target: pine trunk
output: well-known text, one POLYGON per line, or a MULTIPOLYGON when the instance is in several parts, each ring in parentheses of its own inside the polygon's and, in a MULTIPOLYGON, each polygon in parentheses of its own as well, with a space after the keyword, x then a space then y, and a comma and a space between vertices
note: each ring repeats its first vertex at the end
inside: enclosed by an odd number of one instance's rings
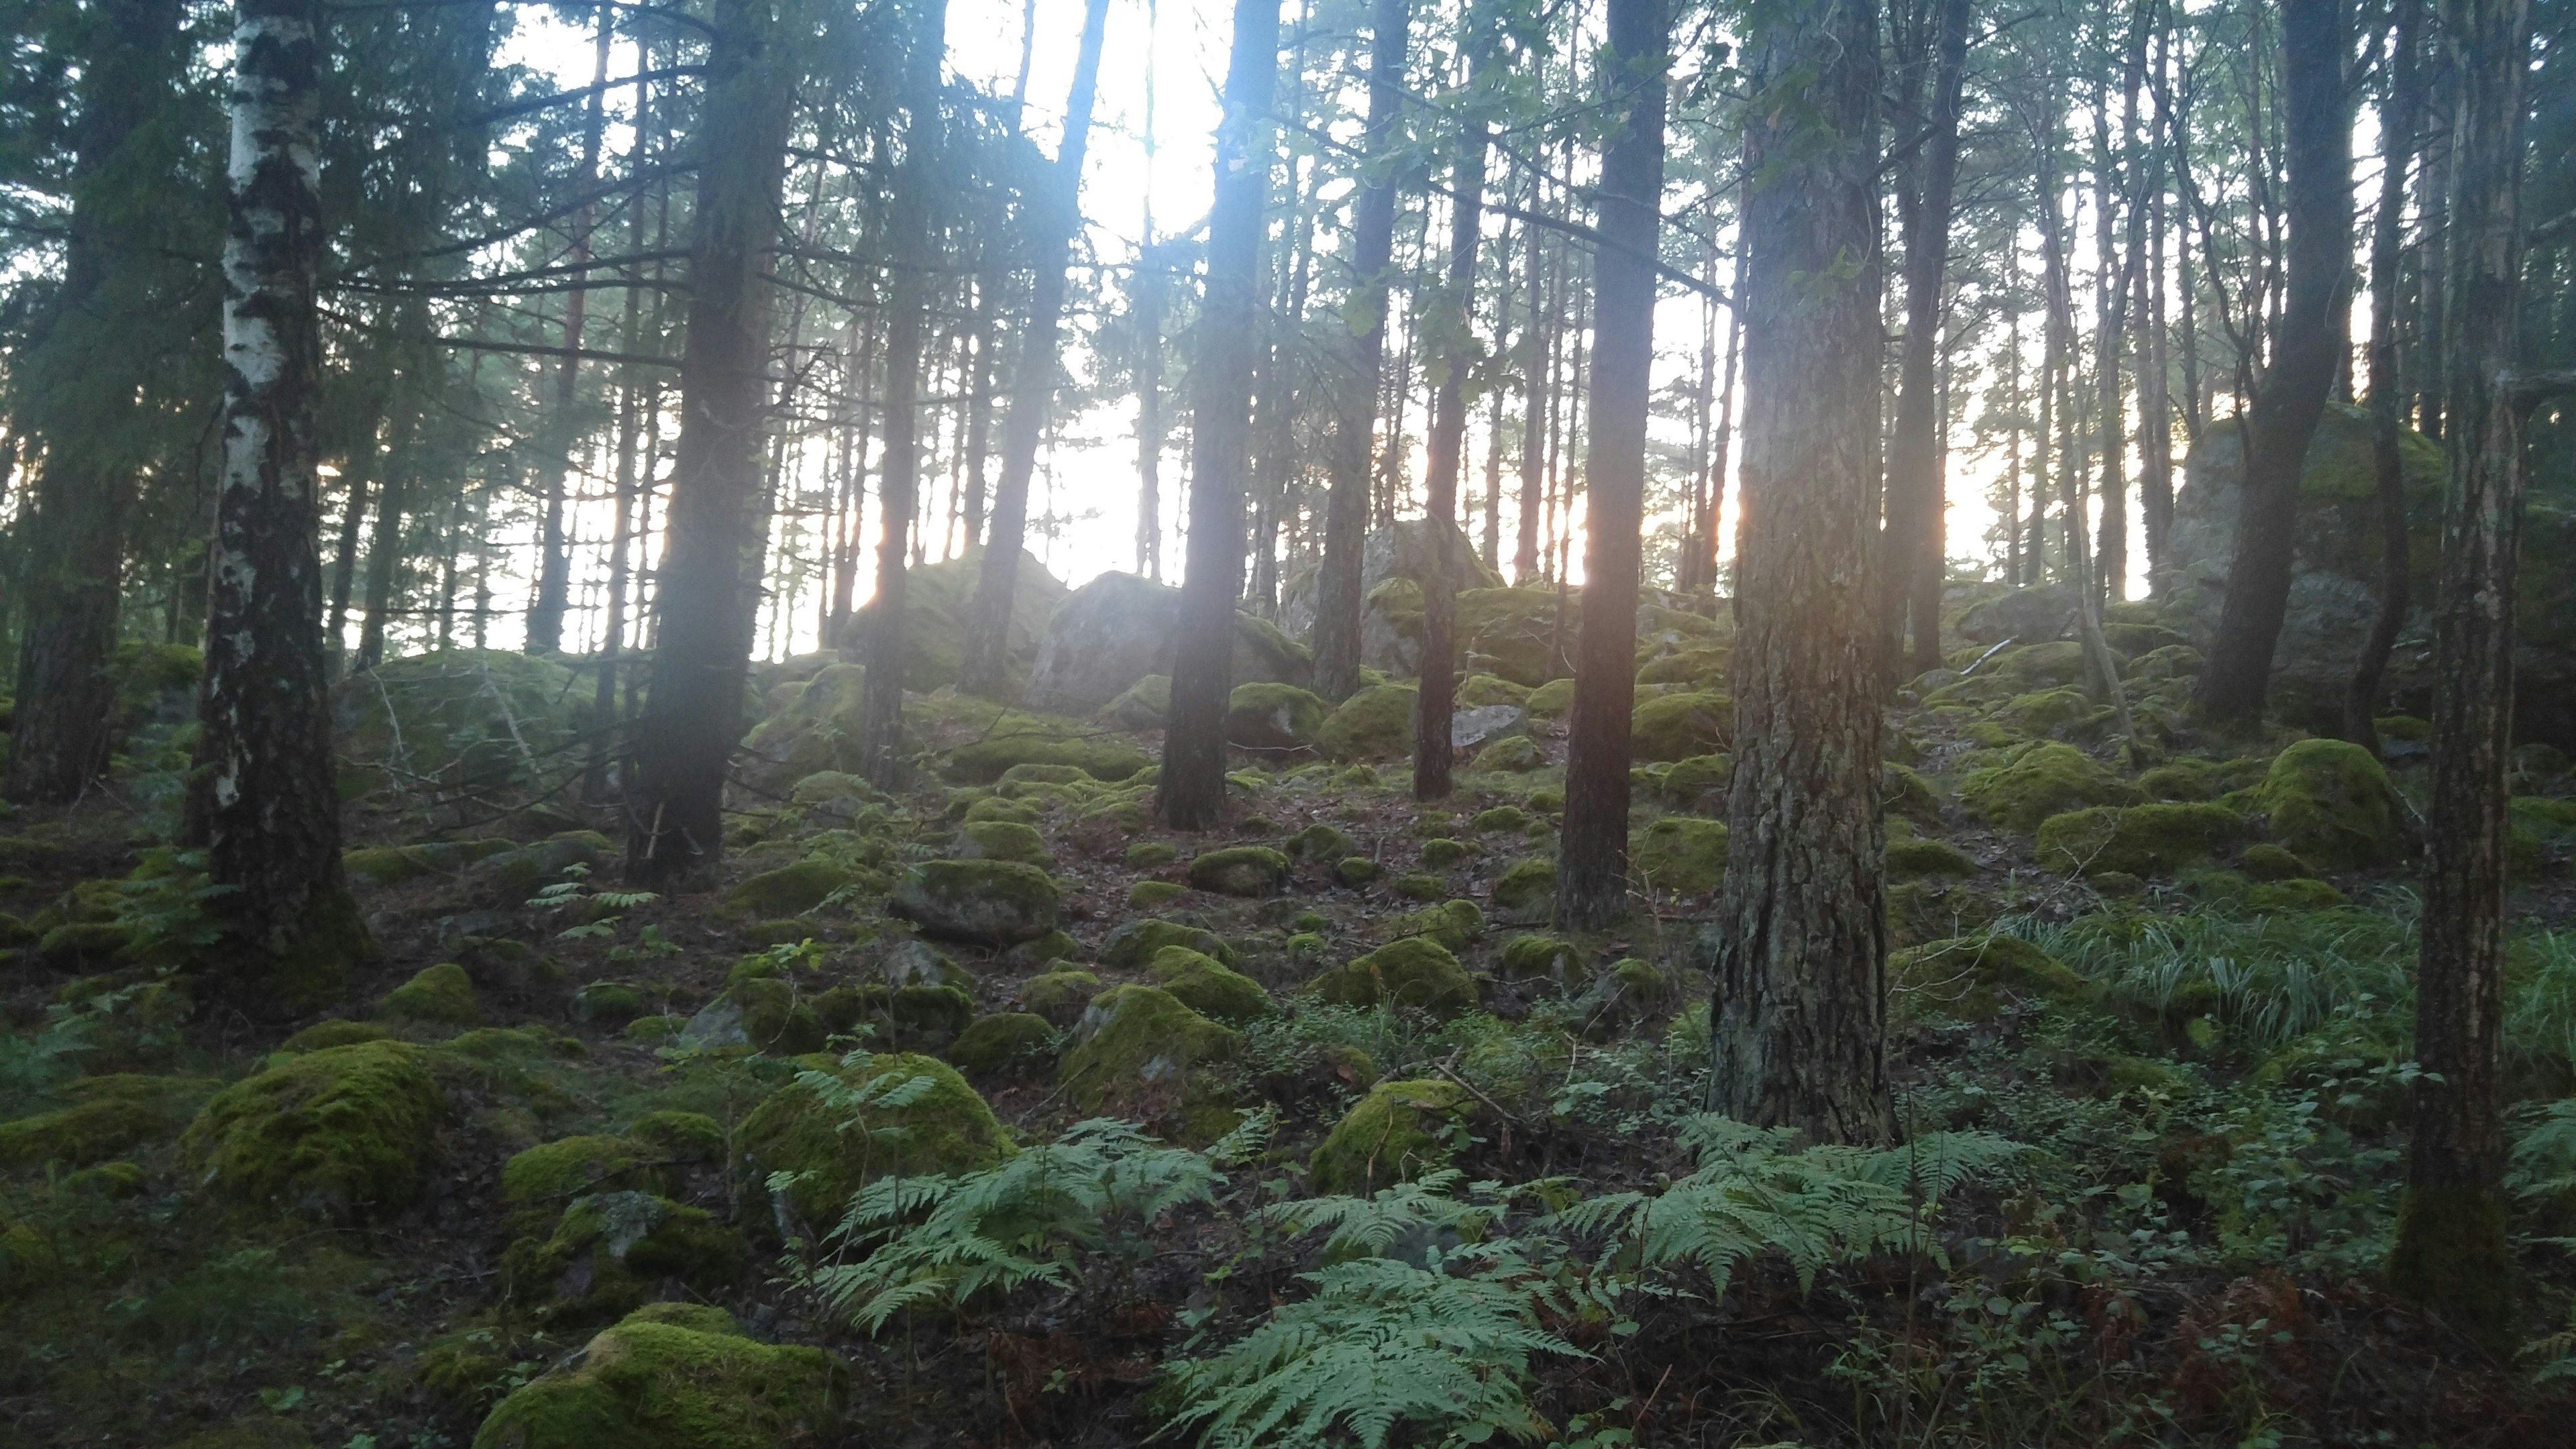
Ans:
MULTIPOLYGON (((1444 365, 1435 396, 1426 459, 1426 515, 1437 539, 1458 529, 1458 487, 1463 465, 1467 410, 1466 375, 1470 362, 1469 346, 1489 135, 1483 116, 1470 109, 1462 121, 1453 170, 1448 271, 1443 306, 1444 365)), ((1445 799, 1451 791, 1452 735, 1458 649, 1454 613, 1458 582, 1445 564, 1451 554, 1445 542, 1436 545, 1432 563, 1421 580, 1424 612, 1412 788, 1416 800, 1445 799)), ((1480 31, 1470 39, 1469 108, 1491 62, 1492 35, 1480 31)))
POLYGON ((1729 801, 1731 840, 1718 917, 1704 939, 1715 970, 1713 1091, 1716 1109, 1751 1124, 1797 1126, 1818 1142, 1885 1142, 1894 1128, 1884 1061, 1885 938, 1880 780, 1881 720, 1875 601, 1869 586, 1871 442, 1878 430, 1877 16, 1873 0, 1803 0, 1756 36, 1755 63, 1774 93, 1748 130, 1745 234, 1752 258, 1745 284, 1744 518, 1736 580, 1736 768, 1729 801))
MULTIPOLYGON (((2410 605, 2410 555, 2400 440, 2406 406, 2399 376, 2396 314, 2400 264, 2404 249, 2406 178, 2422 107, 2418 53, 2421 0, 2396 0, 2387 85, 2382 97, 2383 169, 2370 261, 2369 413, 2372 433, 2374 480, 2383 537, 2380 594, 2372 628, 2355 662, 2343 708, 2343 736, 2377 754, 2380 747, 2375 721, 2385 667, 2410 605)), ((2441 201, 2427 196, 2427 210, 2441 201)))
POLYGON ((1561 920, 1578 929, 1602 928, 1625 914, 1635 638, 1660 208, 1664 163, 1669 21, 1665 0, 1611 0, 1607 10, 1608 42, 1605 113, 1621 118, 1604 152, 1597 205, 1592 369, 1584 589, 1571 722, 1557 900, 1561 920))
POLYGON ((343 876, 322 608, 315 417, 323 367, 315 293, 324 245, 317 158, 323 31, 313 0, 240 0, 235 21, 227 234, 223 257, 225 417, 213 539, 199 738, 185 836, 206 851, 212 910, 225 921, 241 979, 240 1005, 255 1012, 308 1010, 339 995, 349 966, 374 950, 343 876))

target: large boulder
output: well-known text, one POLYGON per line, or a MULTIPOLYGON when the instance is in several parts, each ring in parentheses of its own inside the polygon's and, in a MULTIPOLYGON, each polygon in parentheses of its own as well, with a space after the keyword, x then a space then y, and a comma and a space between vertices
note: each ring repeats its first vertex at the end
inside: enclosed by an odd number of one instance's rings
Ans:
MULTIPOLYGON (((983 549, 972 546, 958 557, 913 568, 906 575, 904 594, 905 682, 907 689, 922 693, 958 682, 982 567, 983 549)), ((1033 555, 1024 551, 1016 577, 1009 629, 1009 661, 1013 675, 1030 668, 1051 617, 1072 591, 1033 555)), ((850 639, 866 639, 872 624, 872 607, 859 610, 850 639)))
POLYGON ((772 1182, 771 1173, 795 1174, 773 1186, 772 1204, 783 1228, 825 1226, 835 1221, 861 1187, 881 1176, 962 1173, 991 1166, 1015 1150, 1010 1137, 985 1101, 950 1065, 916 1053, 862 1054, 779 1089, 743 1118, 734 1140, 746 1183, 772 1182), (824 1091, 836 1082, 841 1092, 824 1091))
MULTIPOLYGON (((2359 407, 2328 403, 2310 446, 2301 479, 2293 576, 2286 616, 2274 652, 2272 704, 2285 720, 2322 732, 2336 725, 2351 665, 2375 619, 2382 543, 2367 412, 2359 407)), ((2576 549, 2576 500, 2562 490, 2536 489, 2526 507, 2522 556, 2531 562, 2518 580, 2516 701, 2519 739, 2576 745, 2576 573, 2563 563, 2576 549)), ((2242 428, 2233 420, 2208 426, 2187 463, 2167 546, 2169 598, 2163 620, 2205 651, 2212 641, 2224 603, 2242 497, 2242 428)), ((2402 711, 2428 716, 2432 679, 2430 623, 2438 593, 2439 545, 2446 464, 2440 445, 2408 429, 2399 435, 2409 528, 2410 611, 2389 671, 2388 687, 2402 711)))
POLYGON ((427 1051, 400 1041, 377 1039, 297 1055, 225 1089, 208 1102, 182 1139, 182 1155, 201 1179, 236 1200, 334 1224, 390 1217, 408 1206, 424 1185, 436 1134, 448 1119, 448 1104, 427 1051))
MULTIPOLYGON (((1023 697, 1030 709, 1087 717, 1112 704, 1148 675, 1169 675, 1173 664, 1181 591, 1128 573, 1105 572, 1064 599, 1046 625, 1023 697)), ((1276 682, 1304 688, 1312 682, 1311 657, 1303 647, 1273 625, 1238 611, 1233 666, 1235 682, 1276 682)))
POLYGON ((2053 584, 2015 589, 1973 604, 1962 614, 1956 627, 1961 637, 1974 645, 1991 646, 2014 640, 2023 643, 2057 639, 2069 631, 2078 604, 2071 589, 2053 584))
POLYGON ((893 913, 913 921, 929 936, 1000 947, 1041 938, 1058 927, 1060 892, 1053 879, 1037 867, 1014 862, 981 859, 924 861, 912 866, 896 885, 890 905, 893 913))
POLYGON ((582 1355, 513 1391, 497 1405, 475 1435, 474 1449, 593 1449, 604 1444, 636 1449, 747 1449, 817 1442, 836 1428, 844 1409, 848 1380, 846 1367, 819 1348, 760 1343, 744 1335, 726 1311, 708 1305, 665 1303, 646 1306, 592 1339, 582 1355))

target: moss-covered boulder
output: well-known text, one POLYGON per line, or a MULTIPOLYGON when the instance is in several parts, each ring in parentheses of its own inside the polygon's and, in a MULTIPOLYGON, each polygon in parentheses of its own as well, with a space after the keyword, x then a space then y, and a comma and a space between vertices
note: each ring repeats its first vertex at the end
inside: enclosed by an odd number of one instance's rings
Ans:
POLYGON ((1472 674, 1459 682, 1456 693, 1456 704, 1463 709, 1499 704, 1525 708, 1531 691, 1529 687, 1491 674, 1472 674))
POLYGON ((278 1049, 283 1052, 303 1053, 364 1042, 388 1039, 395 1034, 392 1028, 378 1022, 331 1019, 318 1022, 297 1031, 280 1043, 278 1049))
POLYGON ((1517 936, 1505 942, 1500 953, 1501 976, 1510 981, 1540 979, 1567 980, 1580 961, 1582 952, 1572 943, 1549 933, 1530 933, 1517 936))
POLYGON ((2079 689, 2059 688, 2015 696, 1993 709, 1992 719, 2010 730, 2032 737, 2053 736, 2079 739, 2114 715, 2108 705, 2097 705, 2079 689))
POLYGON ((793 690, 790 698, 753 727, 744 741, 747 775, 766 788, 783 790, 809 778, 825 774, 856 779, 864 764, 858 752, 865 673, 863 664, 835 662, 826 666, 793 690))
POLYGON ((1274 894, 1286 885, 1290 877, 1290 864, 1286 855, 1275 849, 1259 846, 1236 846, 1205 852, 1193 858, 1188 869, 1189 884, 1198 889, 1231 896, 1254 897, 1274 894))
POLYGON ((1729 830, 1723 821, 1687 816, 1663 816, 1651 822, 1630 841, 1629 870, 1639 884, 1661 895, 1700 896, 1717 888, 1724 876, 1729 830))
POLYGON ((2142 878, 2166 875, 2233 848, 2246 832, 2242 816, 2216 802, 2149 803, 2131 807, 2095 807, 2054 816, 2043 822, 2036 835, 2036 860, 2043 868, 2070 873, 2095 874, 2117 871, 2142 878))
POLYGON ((378 1003, 377 1014, 387 1019, 467 1026, 483 1019, 482 1005, 470 978, 461 965, 450 962, 428 966, 391 991, 378 1003))
POLYGON ((1446 837, 1435 837, 1424 841, 1419 850, 1419 859, 1422 866, 1430 870, 1449 870, 1477 855, 1475 847, 1463 841, 1446 837))
POLYGON ((1338 762, 1389 760, 1408 756, 1413 748, 1414 720, 1419 691, 1413 686, 1388 684, 1362 689, 1348 698, 1327 718, 1318 732, 1317 745, 1326 757, 1338 762))
POLYGON ((794 916, 819 906, 835 892, 852 883, 853 877, 847 870, 820 859, 808 859, 749 876, 727 893, 723 905, 730 914, 749 919, 768 919, 794 916))
POLYGON ((2008 650, 1993 667, 1995 676, 2019 692, 2030 692, 2081 684, 2084 679, 2084 656, 2082 643, 2070 639, 2039 642, 2008 650))
POLYGON ((515 848, 515 842, 500 837, 474 840, 424 842, 406 845, 352 848, 343 852, 343 868, 353 885, 388 885, 433 875, 454 875, 480 860, 515 848))
POLYGON ((1918 1015, 1974 1020, 1991 1018, 2015 1002, 2082 1008, 2100 1001, 2101 987, 2024 939, 1998 934, 1939 939, 1895 953, 1889 961, 1891 996, 1900 1010, 1918 1015))
POLYGON ((1355 1006, 1393 1005, 1448 1017, 1474 1008, 1482 998, 1479 984, 1448 949, 1426 936, 1410 936, 1396 940, 1316 977, 1311 989, 1318 999, 1332 1004, 1355 1006))
POLYGON ((744 1118, 734 1137, 747 1183, 768 1185, 782 1234, 807 1235, 836 1221, 856 1191, 878 1176, 968 1172, 991 1166, 1013 1150, 1009 1135, 981 1096, 951 1066, 932 1057, 909 1053, 858 1054, 842 1063, 818 1065, 814 1071, 839 1087, 840 1102, 828 1101, 805 1076, 771 1094, 744 1118))
POLYGON ((743 1335, 724 1311, 700 1305, 664 1304, 644 1308, 593 1338, 580 1358, 515 1390, 495 1407, 476 1433, 472 1449, 768 1449, 825 1442, 841 1420, 847 1387, 846 1368, 820 1348, 761 1344, 743 1335))
POLYGON ((969 741, 948 751, 944 768, 950 779, 979 784, 998 782, 1011 767, 1023 764, 1073 766, 1097 781, 1122 782, 1155 762, 1128 741, 1105 734, 1099 727, 1071 719, 1006 710, 969 741))
POLYGON ((1078 1020, 1090 1001, 1103 990, 1100 978, 1093 973, 1059 963, 1057 968, 1029 978, 1021 984, 1018 1000, 1024 1014, 1036 1014, 1057 1029, 1069 1028, 1078 1020))
POLYGON ((1328 864, 1360 853, 1360 846, 1348 833, 1329 823, 1320 821, 1311 824, 1283 842, 1283 850, 1288 855, 1309 861, 1328 864))
POLYGON ((1121 692, 1099 710, 1097 718, 1118 728, 1141 732, 1165 728, 1169 712, 1171 696, 1171 681, 1168 674, 1146 675, 1121 692))
POLYGON ((1055 863, 1042 835, 1030 825, 1013 821, 989 820, 970 820, 961 829, 957 852, 960 858, 1011 861, 1044 869, 1051 868, 1055 863))
POLYGON ((1016 862, 987 860, 935 860, 916 864, 898 880, 890 904, 892 912, 916 923, 927 935, 993 946, 1008 946, 1040 937, 1059 927, 1060 893, 1054 880, 1042 869, 1016 862))
POLYGON ((1222 1022, 1237 1024, 1266 1016, 1275 1011, 1275 1004, 1261 984, 1188 947, 1170 946, 1158 951, 1146 969, 1153 982, 1204 1016, 1222 1022))
POLYGON ((1960 784, 1959 797, 1966 807, 1989 822, 2025 832, 2035 831, 2048 817, 2091 806, 2132 803, 2137 791, 2100 762, 2068 743, 2046 742, 2016 748, 1998 763, 1969 771, 1960 784))
POLYGON ((947 1049, 947 1058, 963 1072, 996 1076, 1024 1074, 1052 1055, 1057 1029, 1047 1018, 1028 1012, 1004 1012, 977 1018, 961 1031, 947 1049))
POLYGON ((165 1137, 177 1128, 186 1108, 201 1100, 210 1084, 201 1079, 115 1074, 77 1079, 65 1089, 74 1101, 62 1108, 0 1122, 0 1168, 55 1164, 77 1167, 118 1157, 137 1144, 165 1137))
POLYGON ((1453 953, 1462 952, 1485 932, 1486 922, 1485 913, 1470 900, 1452 899, 1392 918, 1384 927, 1389 939, 1419 936, 1435 941, 1453 953))
POLYGON ((501 1259, 504 1290, 510 1300, 533 1311, 539 1320, 556 1326, 617 1318, 667 1289, 700 1293, 718 1291, 741 1277, 747 1254, 741 1238, 702 1208, 681 1205, 649 1192, 623 1190, 583 1196, 565 1208, 549 1233, 525 1235, 511 1243, 501 1259))
POLYGON ((2316 873, 2313 867, 2288 848, 2269 842, 2256 842, 2245 847, 2238 860, 2237 869, 2254 881, 2267 882, 2314 878, 2316 873))
POLYGON ((477 890, 501 904, 515 905, 535 896, 541 888, 564 879, 577 867, 593 871, 608 863, 616 851, 606 836, 596 831, 578 830, 559 833, 546 839, 487 856, 474 864, 467 875, 477 890))
POLYGON ((329 1222, 382 1219, 409 1206, 425 1182, 435 1134, 448 1117, 448 1103, 427 1050, 387 1039, 295 1055, 214 1095, 182 1137, 182 1156, 216 1190, 238 1201, 329 1222))
POLYGON ((1216 933, 1197 926, 1147 916, 1124 923, 1112 932, 1101 948, 1099 960, 1104 968, 1116 971, 1140 971, 1163 950, 1174 945, 1188 948, 1230 965, 1236 960, 1231 947, 1216 933))
POLYGON ((1475 1100, 1462 1086, 1445 1079, 1379 1082, 1338 1121, 1308 1159, 1310 1183, 1316 1193, 1367 1197, 1376 1191, 1449 1165, 1462 1141, 1475 1100))
POLYGON ((1556 893, 1556 867, 1552 860, 1533 858, 1516 862, 1504 871, 1492 888, 1491 897, 1495 918, 1506 923, 1529 924, 1550 920, 1554 910, 1556 893))
POLYGON ((2268 834, 2306 860, 2334 869, 2365 869, 2395 864, 2410 853, 2402 806, 2380 761, 2363 747, 2342 740, 2310 739, 2297 742, 2278 754, 2254 794, 2254 807, 2265 816, 2268 834))
POLYGON ((611 1134, 584 1134, 545 1143, 518 1152, 504 1162, 500 1178, 501 1197, 514 1232, 527 1233, 544 1230, 576 1199, 595 1193, 668 1186, 652 1151, 629 1137, 611 1134))
POLYGON ((1726 749, 1731 739, 1733 703, 1726 695, 1707 692, 1667 693, 1637 702, 1632 714, 1632 758, 1639 761, 1670 762, 1726 749))
POLYGON ((1967 877, 1976 874, 1977 864, 1961 850, 1943 840, 1915 837, 1891 837, 1886 844, 1885 857, 1888 874, 1897 880, 1931 876, 1967 877))
POLYGON ((1235 686, 1229 698, 1225 727, 1227 741, 1238 748, 1262 752, 1286 752, 1306 749, 1316 742, 1330 708, 1320 697, 1294 686, 1272 682, 1252 682, 1235 686))
POLYGON ((1168 1132, 1186 1142, 1205 1143, 1231 1129, 1237 1114, 1214 1068, 1233 1059, 1240 1050, 1240 1034, 1213 1021, 1159 986, 1123 985, 1103 993, 1092 1001, 1074 1029, 1074 1043, 1059 1060, 1058 1081, 1070 1100, 1085 1114, 1121 1114, 1168 1132))

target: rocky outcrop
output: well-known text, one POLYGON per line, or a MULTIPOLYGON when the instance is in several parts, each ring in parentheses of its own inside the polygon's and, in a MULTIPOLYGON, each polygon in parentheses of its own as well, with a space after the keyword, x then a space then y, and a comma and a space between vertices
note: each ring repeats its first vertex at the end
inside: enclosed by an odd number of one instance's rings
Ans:
MULTIPOLYGON (((1104 573, 1072 593, 1055 611, 1038 646, 1023 701, 1031 709, 1087 718, 1111 704, 1146 676, 1168 675, 1172 669, 1181 592, 1130 573, 1104 573)), ((1273 682, 1304 688, 1312 682, 1311 658, 1305 648, 1272 624, 1238 612, 1233 663, 1234 683, 1273 682)))

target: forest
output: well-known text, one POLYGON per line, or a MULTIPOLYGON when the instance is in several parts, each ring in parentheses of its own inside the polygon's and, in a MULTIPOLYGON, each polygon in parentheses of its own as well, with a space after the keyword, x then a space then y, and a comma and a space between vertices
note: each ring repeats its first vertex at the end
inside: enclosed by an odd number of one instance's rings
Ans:
POLYGON ((0 0, 0 1410, 0 1444, 247 1449, 824 1449, 839 1445, 1421 1449, 2576 1446, 2576 166, 2576 2, 2503 0, 0 0))

